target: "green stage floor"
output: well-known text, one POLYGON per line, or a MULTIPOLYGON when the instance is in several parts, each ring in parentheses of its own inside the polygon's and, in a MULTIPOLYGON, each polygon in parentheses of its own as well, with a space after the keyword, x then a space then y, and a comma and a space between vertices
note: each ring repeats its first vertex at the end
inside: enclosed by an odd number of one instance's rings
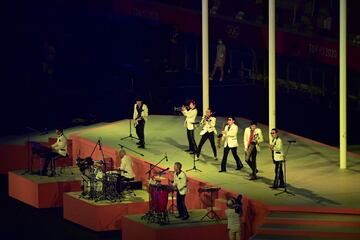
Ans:
MULTIPOLYGON (((257 158, 258 174, 259 178, 256 182, 247 180, 251 169, 244 162, 244 157, 242 136, 244 127, 248 126, 248 120, 237 118, 241 130, 238 137, 240 143, 239 154, 245 167, 240 171, 233 170, 235 163, 230 153, 228 159, 228 173, 218 173, 222 155, 222 148, 218 152, 218 161, 213 160, 210 146, 208 142, 203 147, 202 155, 196 165, 203 172, 187 172, 188 176, 197 178, 230 191, 240 193, 256 200, 273 205, 279 205, 315 207, 352 208, 360 209, 360 157, 354 154, 348 154, 348 169, 339 169, 339 150, 289 133, 279 131, 287 148, 287 140, 293 139, 298 142, 291 146, 287 159, 287 172, 288 190, 297 195, 294 196, 285 194, 274 196, 279 190, 273 190, 268 187, 272 184, 274 173, 274 166, 271 159, 271 154, 268 148, 267 140, 262 144, 262 150, 257 158)), ((83 127, 69 129, 64 132, 69 136, 74 133, 82 137, 96 142, 101 136, 103 145, 118 148, 119 143, 127 147, 132 148, 144 154, 143 159, 155 163, 167 154, 169 161, 163 163, 163 167, 172 167, 175 161, 183 162, 183 169, 189 169, 193 166, 192 156, 183 151, 187 146, 186 130, 183 126, 184 117, 180 116, 167 116, 151 115, 145 127, 146 149, 142 150, 136 148, 136 140, 131 139, 119 140, 129 134, 129 121, 125 120, 111 123, 104 123, 83 127)), ((25 139, 13 138, 5 141, 9 143, 20 143, 25 139)), ((267 139, 268 127, 260 124, 259 127, 263 130, 264 136, 267 139)), ((37 137, 33 136, 31 140, 46 140, 47 136, 37 137)), ((225 119, 218 117, 218 131, 225 119)), ((200 139, 199 129, 195 133, 197 143, 200 139)))

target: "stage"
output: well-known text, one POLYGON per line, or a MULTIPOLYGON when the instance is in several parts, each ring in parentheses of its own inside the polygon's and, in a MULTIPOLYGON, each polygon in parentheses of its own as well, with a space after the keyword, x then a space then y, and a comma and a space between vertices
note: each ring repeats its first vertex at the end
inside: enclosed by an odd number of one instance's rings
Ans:
MULTIPOLYGON (((248 126, 249 120, 237 117, 237 123, 240 129, 238 137, 240 145, 238 152, 245 167, 240 171, 235 171, 235 161, 229 153, 227 173, 219 173, 220 166, 223 150, 218 148, 218 161, 213 159, 209 143, 205 143, 199 160, 195 165, 203 172, 188 171, 189 187, 186 203, 189 209, 203 209, 209 206, 209 194, 198 194, 198 189, 205 186, 221 187, 220 191, 216 196, 215 206, 223 211, 226 207, 226 198, 230 195, 235 196, 239 194, 244 195, 244 207, 249 221, 245 232, 248 237, 257 232, 264 234, 278 234, 278 231, 261 231, 261 228, 268 228, 266 217, 274 213, 282 212, 294 214, 299 213, 316 213, 339 214, 341 220, 341 214, 349 214, 355 216, 360 215, 360 155, 353 153, 348 153, 348 169, 339 169, 339 152, 336 148, 280 130, 280 134, 287 149, 289 139, 297 142, 291 145, 287 158, 287 173, 288 191, 296 195, 283 194, 277 195, 281 190, 273 190, 268 187, 272 185, 274 174, 274 167, 268 147, 268 127, 261 124, 257 125, 262 129, 265 140, 257 157, 258 181, 248 181, 250 169, 244 161, 243 143, 242 139, 244 128, 248 126)), ((160 166, 172 170, 174 163, 178 161, 183 164, 183 170, 191 169, 193 165, 193 156, 183 151, 187 146, 186 130, 183 125, 184 117, 180 116, 169 116, 151 115, 145 127, 145 133, 146 149, 138 149, 136 144, 137 140, 129 138, 120 140, 129 135, 129 120, 123 120, 110 123, 101 123, 89 126, 66 129, 65 133, 72 142, 72 151, 74 162, 77 156, 86 157, 90 155, 99 139, 101 140, 103 152, 106 158, 113 158, 115 167, 119 165, 116 155, 121 144, 133 159, 136 180, 140 180, 146 185, 148 176, 144 174, 149 168, 149 164, 155 164, 167 155, 169 161, 163 161, 160 166), (130 150, 134 150, 142 154, 142 156, 130 150)), ((19 138, 2 139, 2 143, 10 144, 19 148, 26 141, 27 137, 19 138)), ((34 136, 30 137, 34 141, 44 141, 54 135, 34 136)), ((103 158, 97 146, 93 156, 94 160, 103 158)), ((217 129, 219 131, 224 122, 224 118, 218 117, 217 129)), ((200 138, 200 129, 196 129, 195 137, 198 144, 200 138)), ((165 176, 164 184, 173 177, 169 171, 165 176)), ((12 159, 12 155, 1 155, 2 159, 12 159)), ((6 168, 13 170, 11 163, 6 162, 6 168)), ((131 133, 136 136, 134 127, 131 133)), ((19 168, 19 163, 14 167, 19 168)), ((119 228, 118 222, 115 228, 119 228)), ((360 223, 356 220, 356 224, 360 223)))
MULTIPOLYGON (((287 164, 287 174, 288 190, 297 195, 294 196, 285 194, 274 196, 279 190, 273 190, 268 187, 273 183, 274 171, 274 166, 271 159, 271 154, 267 146, 268 132, 267 126, 259 124, 265 139, 260 153, 257 158, 259 172, 258 175, 259 179, 255 181, 248 181, 250 169, 244 161, 242 134, 249 121, 241 118, 236 119, 241 130, 238 136, 240 147, 238 148, 244 167, 241 171, 234 171, 235 163, 230 153, 228 160, 228 173, 218 173, 222 155, 222 149, 218 149, 218 161, 213 160, 209 143, 205 143, 200 160, 195 163, 202 172, 186 172, 190 178, 196 179, 235 193, 240 193, 250 198, 267 204, 271 206, 291 206, 311 208, 331 208, 352 209, 360 212, 360 155, 348 153, 348 169, 339 169, 339 150, 333 147, 282 131, 280 133, 286 148, 288 140, 296 140, 289 150, 287 164)), ((137 149, 135 140, 129 138, 124 140, 119 140, 129 134, 129 125, 128 120, 120 121, 79 130, 66 132, 74 140, 81 138, 90 141, 86 144, 94 143, 101 137, 103 145, 107 147, 105 155, 112 155, 114 150, 118 150, 120 144, 138 151, 145 156, 140 156, 128 150, 128 154, 151 163, 155 163, 167 154, 169 161, 161 164, 162 168, 173 167, 174 162, 179 161, 183 164, 183 169, 190 169, 193 165, 192 156, 183 151, 187 146, 186 131, 183 125, 184 118, 180 116, 157 116, 151 115, 145 129, 146 149, 137 149)), ((78 154, 80 145, 73 144, 73 154, 78 154)), ((222 126, 224 118, 218 117, 217 126, 222 126)), ((195 134, 196 142, 200 141, 199 128, 195 134)), ((133 135, 137 136, 133 128, 133 135)))

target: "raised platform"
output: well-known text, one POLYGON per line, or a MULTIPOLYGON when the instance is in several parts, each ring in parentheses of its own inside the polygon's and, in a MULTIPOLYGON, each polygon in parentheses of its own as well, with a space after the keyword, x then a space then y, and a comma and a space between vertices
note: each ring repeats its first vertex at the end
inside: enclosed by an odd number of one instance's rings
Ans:
POLYGON ((192 239, 201 240, 214 240, 227 239, 227 226, 225 221, 216 222, 212 220, 201 221, 202 216, 207 213, 205 210, 192 210, 190 213, 190 218, 185 221, 170 216, 170 224, 165 225, 161 225, 154 223, 147 223, 141 219, 141 215, 137 215, 125 216, 122 221, 122 239, 127 240, 138 240, 142 239, 151 240, 169 240, 167 239, 176 240, 192 239))
POLYGON ((60 176, 52 177, 43 176, 26 174, 22 174, 24 170, 13 171, 8 173, 9 185, 9 195, 14 198, 25 203, 37 208, 48 208, 59 207, 63 206, 63 195, 65 192, 80 191, 80 177, 77 168, 73 168, 74 175, 71 175, 68 171, 60 176))
POLYGON ((123 201, 114 203, 106 200, 96 202, 92 200, 88 200, 80 197, 80 192, 65 193, 63 207, 64 218, 70 221, 95 231, 104 231, 117 230, 121 229, 122 216, 130 214, 143 214, 147 212, 148 208, 148 193, 143 190, 134 190, 136 196, 131 197, 129 196, 125 199, 123 201))

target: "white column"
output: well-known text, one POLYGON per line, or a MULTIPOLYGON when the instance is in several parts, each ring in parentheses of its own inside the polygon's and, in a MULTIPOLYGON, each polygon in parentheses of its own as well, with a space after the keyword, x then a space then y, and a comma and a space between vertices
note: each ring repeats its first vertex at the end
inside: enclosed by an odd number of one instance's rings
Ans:
POLYGON ((208 6, 208 0, 202 0, 202 98, 203 110, 203 114, 205 114, 206 109, 209 108, 209 57, 208 36, 208 11, 209 13, 208 6))
POLYGON ((339 102, 340 107, 339 112, 340 110, 339 118, 340 116, 340 168, 345 169, 347 162, 347 123, 346 125, 347 117, 347 77, 346 73, 347 69, 346 58, 347 37, 346 39, 347 29, 347 0, 340 0, 340 41, 339 45, 340 59, 339 81, 340 81, 339 93, 340 99, 339 98, 340 104, 339 102))
MULTIPOLYGON (((275 40, 275 0, 269 0, 269 7, 268 12, 269 10, 268 16, 269 14, 268 25, 268 42, 269 46, 268 47, 269 49, 268 54, 268 62, 269 70, 268 68, 269 75, 268 80, 269 78, 269 130, 276 127, 276 63, 275 40)), ((271 137, 269 134, 269 141, 271 141, 271 137)))

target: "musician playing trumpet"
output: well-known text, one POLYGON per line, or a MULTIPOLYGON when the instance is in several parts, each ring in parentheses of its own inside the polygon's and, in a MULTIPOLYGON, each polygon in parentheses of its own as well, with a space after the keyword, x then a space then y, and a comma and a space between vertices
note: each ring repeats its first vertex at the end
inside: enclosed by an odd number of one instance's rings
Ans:
POLYGON ((217 152, 215 144, 215 139, 214 134, 218 134, 215 127, 216 123, 216 119, 213 115, 211 108, 208 108, 200 123, 203 129, 200 133, 201 137, 201 139, 198 146, 196 154, 196 159, 198 159, 200 155, 203 144, 208 140, 210 141, 211 147, 214 155, 214 159, 217 160, 217 152))
POLYGON ((147 105, 143 103, 142 99, 140 97, 136 97, 136 102, 134 106, 133 116, 134 126, 136 130, 136 133, 139 139, 139 141, 137 144, 139 148, 145 148, 145 143, 144 139, 145 139, 144 133, 145 123, 147 121, 148 113, 148 109, 147 105))
POLYGON ((182 113, 186 118, 184 124, 184 125, 187 129, 187 137, 189 145, 189 148, 186 150, 184 151, 191 153, 191 154, 195 154, 197 149, 197 146, 195 140, 194 133, 195 125, 197 114, 196 104, 194 100, 191 100, 189 104, 189 107, 187 108, 184 106, 182 106, 182 113))
POLYGON ((255 121, 251 121, 250 126, 245 129, 244 134, 244 144, 245 160, 250 167, 252 171, 249 180, 256 180, 257 178, 256 174, 258 173, 256 162, 257 153, 260 152, 260 145, 263 141, 263 137, 262 132, 260 128, 257 128, 257 124, 255 121))

